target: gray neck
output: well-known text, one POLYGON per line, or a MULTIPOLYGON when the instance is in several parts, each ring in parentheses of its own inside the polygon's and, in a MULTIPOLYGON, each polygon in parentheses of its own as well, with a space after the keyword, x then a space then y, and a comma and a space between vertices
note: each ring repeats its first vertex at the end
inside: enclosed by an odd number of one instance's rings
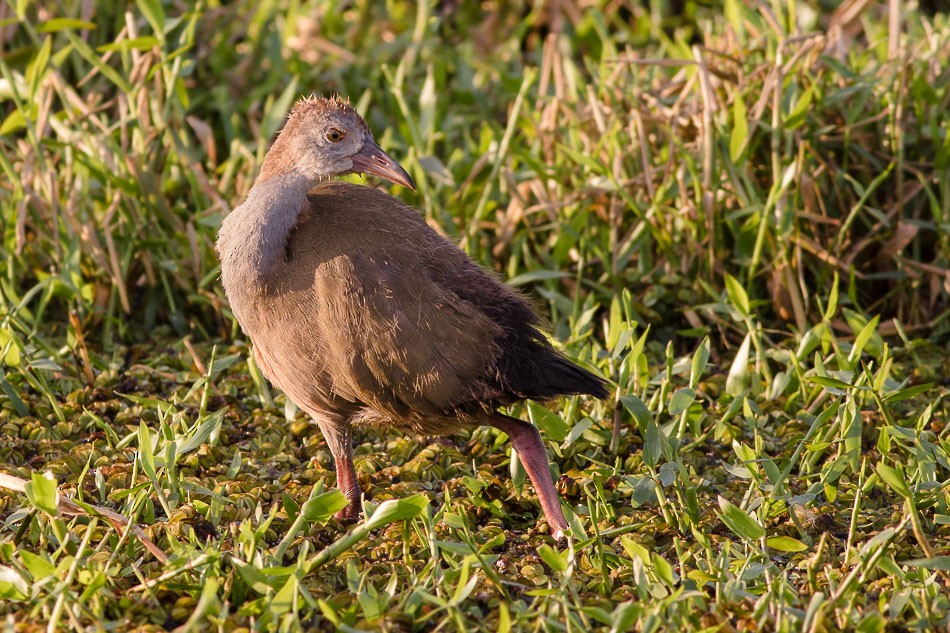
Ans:
POLYGON ((306 194, 317 183, 296 172, 284 172, 255 183, 244 202, 233 210, 223 221, 218 236, 217 248, 221 260, 223 285, 228 295, 260 292, 266 288, 276 265, 283 260, 288 240, 306 203, 306 194))

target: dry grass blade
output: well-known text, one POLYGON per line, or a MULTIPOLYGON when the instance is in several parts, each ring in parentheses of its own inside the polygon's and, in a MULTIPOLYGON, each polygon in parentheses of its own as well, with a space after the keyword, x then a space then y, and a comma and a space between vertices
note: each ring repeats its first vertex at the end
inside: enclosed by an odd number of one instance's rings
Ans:
MULTIPOLYGON (((130 522, 126 517, 107 508, 90 504, 81 505, 61 494, 57 494, 59 510, 64 516, 99 516, 105 519, 120 533, 128 529, 156 559, 164 565, 168 560, 167 554, 147 538, 143 530, 136 524, 130 522)), ((26 493, 26 480, 0 472, 0 488, 22 493, 26 493)))

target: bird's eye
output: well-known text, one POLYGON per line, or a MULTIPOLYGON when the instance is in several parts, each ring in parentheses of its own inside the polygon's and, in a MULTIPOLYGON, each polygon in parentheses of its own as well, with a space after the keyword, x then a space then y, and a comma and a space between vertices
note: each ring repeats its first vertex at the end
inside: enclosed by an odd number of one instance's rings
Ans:
POLYGON ((335 143, 341 141, 345 136, 344 132, 336 128, 331 128, 326 131, 325 136, 326 140, 335 143))

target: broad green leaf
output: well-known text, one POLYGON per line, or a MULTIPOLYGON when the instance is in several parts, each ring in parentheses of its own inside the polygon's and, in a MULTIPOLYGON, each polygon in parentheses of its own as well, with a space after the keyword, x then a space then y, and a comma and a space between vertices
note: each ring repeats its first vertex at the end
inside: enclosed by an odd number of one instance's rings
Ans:
POLYGON ((629 394, 620 397, 620 401, 627 410, 633 417, 639 428, 641 433, 644 433, 648 423, 652 421, 653 417, 649 410, 643 401, 635 395, 629 394))
POLYGON ((42 474, 35 471, 31 473, 31 481, 26 484, 25 491, 27 498, 34 507, 52 516, 58 516, 59 512, 58 507, 58 489, 57 482, 54 476, 48 471, 42 474))
POLYGON ((812 84, 805 92, 800 95, 787 118, 785 119, 784 126, 786 130, 791 130, 801 126, 804 123, 810 108, 814 95, 816 84, 812 84))
POLYGON ((733 361, 726 379, 726 392, 731 395, 737 396, 749 387, 751 380, 749 369, 749 359, 751 340, 751 333, 747 333, 733 361))
POLYGON ((341 622, 340 615, 333 606, 325 600, 318 598, 317 600, 317 604, 320 609, 322 614, 326 617, 329 622, 333 624, 336 630, 341 630, 340 624, 341 622))
POLYGON ((52 37, 47 36, 38 50, 36 55, 28 67, 26 78, 27 78, 30 100, 34 101, 38 98, 37 94, 42 78, 45 76, 51 52, 52 37))
POLYGON ((889 527, 881 531, 867 541, 863 543, 859 549, 859 553, 865 557, 869 557, 883 548, 887 548, 890 543, 898 533, 895 528, 889 527))
POLYGON ((666 443, 666 438, 659 426, 651 420, 646 424, 646 432, 644 437, 643 454, 643 459, 649 466, 654 467, 659 463, 660 458, 663 454, 663 449, 666 443))
MULTIPOLYGON (((0 361, 10 367, 18 367, 21 362, 20 346, 18 341, 14 332, 6 329, 0 328, 0 361)), ((0 134, 4 133, 1 127, 0 129, 0 134)))
POLYGON ((815 325, 810 328, 803 334, 795 353, 796 358, 800 361, 805 361, 807 358, 818 346, 822 342, 822 338, 827 334, 827 324, 823 322, 815 325))
POLYGON ((763 458, 759 460, 762 468, 770 482, 774 485, 779 486, 780 484, 781 474, 773 459, 767 458, 763 458))
POLYGON ((849 399, 846 403, 841 406, 839 417, 844 439, 844 444, 845 454, 850 463, 851 469, 856 471, 859 466, 859 458, 861 451, 863 427, 863 416, 859 413, 856 403, 854 399, 849 399))
MULTIPOLYGON (((22 109, 15 109, 5 118, 0 126, 0 136, 7 136, 18 130, 22 129, 26 127, 26 118, 22 109)), ((18 349, 16 358, 18 365, 19 360, 18 349)), ((13 365, 7 358, 6 363, 13 365)))
POLYGON ((813 383, 826 387, 837 389, 840 392, 835 395, 842 395, 849 389, 853 387, 850 384, 835 378, 828 376, 807 376, 806 380, 813 383))
POLYGON ((706 584, 710 583, 714 583, 718 580, 716 577, 709 574, 698 569, 691 569, 685 576, 701 587, 706 584))
POLYGON ((516 490, 520 491, 522 488, 527 478, 527 474, 516 449, 515 450, 512 446, 509 463, 509 471, 512 482, 516 490))
POLYGON ((420 493, 401 499, 385 501, 378 506, 372 516, 364 523, 368 529, 374 529, 393 522, 415 518, 424 512, 429 503, 426 495, 420 493))
POLYGON ((286 613, 290 611, 294 608, 298 589, 298 581, 296 575, 290 575, 283 586, 274 596, 270 603, 269 607, 272 614, 278 615, 286 613))
POLYGON ((508 280, 507 284, 513 287, 523 286, 534 282, 569 277, 570 275, 564 271, 550 270, 536 270, 524 273, 515 276, 508 280))
POLYGON ((251 564, 234 557, 231 562, 240 577, 247 586, 256 592, 262 595, 276 588, 281 577, 274 575, 266 575, 258 568, 251 564))
POLYGON ((139 460, 145 473, 149 478, 154 480, 156 476, 156 468, 150 430, 143 419, 140 423, 138 436, 139 460))
POLYGON ((301 508, 301 513, 306 520, 311 523, 324 523, 338 511, 344 508, 348 503, 344 494, 337 489, 333 489, 308 499, 301 508))
POLYGON ((38 33, 46 34, 66 30, 94 30, 98 27, 95 23, 73 18, 53 18, 38 25, 36 29, 38 33))
POLYGON ((733 122, 730 134, 730 157, 733 163, 738 163, 749 135, 748 130, 748 123, 745 105, 740 93, 737 90, 734 94, 733 109, 733 122))
POLYGON ((44 556, 39 555, 24 549, 19 552, 20 558, 34 580, 41 580, 50 576, 56 572, 56 567, 44 556))
POLYGON ((748 318, 751 314, 751 308, 747 293, 738 280, 731 275, 726 274, 725 279, 726 289, 731 305, 744 317, 748 318))
POLYGON ((810 548, 806 544, 795 538, 786 536, 769 537, 766 542, 769 547, 779 551, 793 553, 804 551, 810 548))
POLYGON ((634 488, 631 500, 635 508, 645 504, 652 504, 657 503, 657 483, 650 477, 643 476, 643 477, 634 478, 634 488))
POLYGON ((537 550, 539 555, 551 569, 557 572, 562 573, 568 569, 567 556, 546 544, 542 544, 537 550))
POLYGON ((224 415, 223 409, 210 415, 198 428, 193 435, 184 441, 178 451, 179 456, 185 454, 200 447, 203 444, 207 443, 209 439, 216 431, 220 429, 224 415))
POLYGON ((689 388, 683 388, 676 391, 671 398, 669 405, 669 414, 672 416, 678 416, 689 408, 695 400, 696 394, 694 390, 689 388))
POLYGON ((614 350, 620 337, 620 333, 622 329, 623 321, 622 307, 619 296, 613 295, 611 302, 607 326, 606 345, 608 350, 614 350))
POLYGON ((148 35, 135 38, 127 39, 117 42, 110 43, 99 46, 94 50, 100 53, 104 53, 113 51, 150 50, 161 45, 161 40, 157 37, 153 35, 148 35))
POLYGON ((746 444, 737 440, 733 440, 732 445, 733 450, 739 459, 744 465, 748 466, 756 461, 758 457, 754 450, 746 444))
POLYGON ((107 579, 105 572, 101 569, 96 572, 88 582, 80 597, 80 602, 85 603, 93 596, 97 594, 100 589, 106 585, 107 579))
POLYGON ((471 569, 471 561, 473 557, 467 556, 463 561, 461 572, 451 599, 448 604, 451 606, 456 606, 465 602, 479 581, 479 575, 477 571, 469 577, 471 569))
POLYGON ((269 138, 273 136, 281 126, 291 105, 297 97, 299 81, 295 74, 290 79, 284 89, 277 98, 265 111, 261 123, 261 134, 263 138, 269 138))
POLYGON ((876 472, 884 482, 902 497, 906 499, 911 497, 911 491, 901 470, 881 462, 876 465, 876 472))
POLYGON ((873 335, 875 334, 880 317, 875 316, 863 326, 855 338, 854 343, 848 357, 849 362, 854 363, 859 359, 861 354, 873 335))
POLYGON ((437 96, 433 66, 430 62, 427 67, 426 76, 423 82, 418 101, 419 105, 419 128, 425 142, 431 143, 435 132, 436 116, 437 96))
POLYGON ((636 603, 632 601, 626 601, 616 606, 611 615, 611 626, 610 633, 623 633, 633 630, 633 626, 641 612, 641 607, 636 603))
POLYGON ((499 601, 499 613, 497 629, 498 633, 510 633, 512 625, 510 612, 504 601, 499 601))
POLYGON ((156 36, 164 39, 165 19, 165 14, 163 5, 161 0, 137 0, 138 7, 152 28, 156 36))
POLYGON ((838 307, 839 281, 839 277, 837 271, 835 271, 832 286, 830 290, 826 308, 822 320, 829 323, 837 311, 838 307))
POLYGON ((29 594, 29 588, 27 583, 14 569, 0 564, 0 599, 18 601, 24 600, 29 594))
POLYGON ((450 527, 456 529, 464 529, 466 526, 466 522, 458 513, 450 512, 444 512, 441 516, 444 523, 450 527))
POLYGON ((235 446, 230 465, 226 474, 226 479, 235 479, 240 472, 242 464, 242 457, 239 446, 235 446))
POLYGON ((920 567, 931 570, 939 571, 950 572, 950 556, 936 556, 938 557, 915 559, 904 561, 902 564, 915 567, 920 567))
POLYGON ((792 375, 780 370, 774 375, 771 387, 767 395, 769 399, 775 400, 781 397, 786 391, 792 379, 792 375))
POLYGON ((542 431, 544 436, 556 442, 562 442, 566 437, 570 428, 563 418, 545 407, 534 402, 529 402, 528 407, 529 417, 532 423, 542 431))
POLYGON ((925 383, 912 386, 892 393, 885 397, 883 401, 890 403, 897 402, 909 399, 926 392, 933 388, 934 383, 925 383))
POLYGON ((644 563, 649 563, 650 559, 650 551, 645 547, 628 536, 621 536, 621 544, 631 559, 637 558, 644 563))
POLYGON ((651 564, 652 568, 656 574, 668 587, 673 588, 677 581, 671 564, 664 558, 655 552, 651 552, 651 564))
POLYGON ((736 534, 742 538, 751 541, 757 541, 763 537, 766 533, 764 527, 752 516, 733 504, 723 497, 719 496, 718 501, 721 511, 720 516, 725 524, 736 534))
POLYGON ((569 446, 579 439, 584 433, 594 425, 594 421, 590 417, 586 417, 571 426, 569 431, 564 441, 565 444, 569 446))
POLYGON ((689 386, 694 389, 705 371, 710 355, 710 341, 708 336, 705 336, 693 355, 690 374, 689 386))
MULTIPOLYGON (((850 327, 856 336, 855 346, 857 346, 857 336, 865 330, 869 320, 863 314, 842 306, 841 311, 850 327)), ((866 349, 869 354, 873 356, 879 356, 883 351, 884 340, 874 327, 870 329, 868 336, 861 346, 862 350, 866 349)), ((875 321, 879 320, 879 316, 876 316, 875 321)))
POLYGON ((281 493, 281 502, 288 517, 288 521, 293 522, 300 513, 300 506, 288 493, 281 493))

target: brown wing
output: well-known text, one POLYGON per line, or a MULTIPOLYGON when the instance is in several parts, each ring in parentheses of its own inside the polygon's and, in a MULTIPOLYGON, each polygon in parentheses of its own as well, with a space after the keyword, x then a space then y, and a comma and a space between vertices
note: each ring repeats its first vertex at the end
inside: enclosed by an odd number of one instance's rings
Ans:
POLYGON ((374 408, 402 418, 414 413, 425 415, 444 413, 475 398, 484 387, 484 379, 499 351, 494 342, 499 330, 486 316, 451 292, 431 282, 411 253, 388 251, 385 259, 369 253, 337 258, 318 274, 314 288, 315 295, 327 300, 323 331, 327 364, 333 367, 334 391, 366 403, 374 408))
MULTIPOLYGON (((288 248, 289 258, 274 287, 278 289, 272 305, 281 305, 279 317, 297 337, 255 341, 261 347, 273 348, 268 357, 280 356, 299 367, 298 375, 282 371, 277 383, 297 401, 306 396, 296 383, 311 374, 316 382, 306 388, 313 400, 343 399, 365 405, 396 418, 448 413, 457 406, 468 405, 484 391, 486 379, 500 351, 497 344, 502 329, 477 306, 459 296, 433 273, 432 258, 439 258, 439 266, 473 265, 456 246, 430 229, 414 210, 377 190, 334 182, 312 191, 310 216, 300 224, 288 248)), ((481 281, 497 283, 486 274, 481 281)))

